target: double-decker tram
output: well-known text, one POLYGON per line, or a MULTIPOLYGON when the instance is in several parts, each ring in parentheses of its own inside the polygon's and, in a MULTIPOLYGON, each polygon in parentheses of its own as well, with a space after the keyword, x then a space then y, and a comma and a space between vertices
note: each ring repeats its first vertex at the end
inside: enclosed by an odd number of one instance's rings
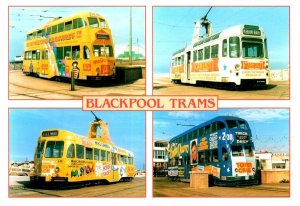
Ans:
POLYGON ((170 71, 170 78, 173 83, 182 83, 204 85, 220 85, 237 87, 244 86, 266 86, 269 82, 269 68, 267 42, 266 36, 262 27, 255 25, 248 25, 244 24, 231 27, 224 30, 216 34, 212 34, 211 24, 205 17, 196 22, 192 43, 186 47, 177 51, 172 55, 170 71), (205 26, 206 32, 206 36, 200 39, 200 28, 205 26))
POLYGON ((169 149, 168 176, 173 179, 190 179, 190 171, 203 171, 208 172, 210 180, 215 185, 242 185, 258 184, 258 179, 257 170, 254 150, 255 150, 250 127, 249 126, 246 120, 238 117, 228 116, 218 116, 218 117, 203 123, 176 136, 170 140, 169 149))
POLYGON ((101 81, 113 78, 115 73, 114 42, 113 44, 112 34, 107 21, 102 15, 91 12, 80 12, 69 17, 63 18, 55 18, 46 24, 27 33, 27 38, 25 44, 23 67, 23 73, 46 78, 71 78, 71 73, 73 70, 75 79, 86 80, 90 81, 94 80, 101 81))
POLYGON ((96 117, 95 121, 90 123, 89 133, 87 138, 73 133, 69 131, 58 129, 50 129, 41 131, 34 156, 34 167, 30 177, 31 182, 34 185, 70 185, 77 183, 84 184, 119 182, 120 181, 130 181, 135 177, 134 155, 131 151, 115 146, 110 139, 107 123, 96 117))

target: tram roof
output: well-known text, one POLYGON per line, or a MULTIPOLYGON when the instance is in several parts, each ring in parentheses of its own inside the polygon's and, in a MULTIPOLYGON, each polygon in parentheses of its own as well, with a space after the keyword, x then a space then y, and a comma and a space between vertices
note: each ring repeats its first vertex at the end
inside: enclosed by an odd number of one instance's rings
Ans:
POLYGON ((194 126, 194 127, 183 132, 170 139, 170 142, 184 135, 188 134, 193 131, 197 129, 205 126, 217 121, 235 120, 239 120, 246 121, 246 120, 239 117, 233 116, 218 116, 214 118, 205 122, 198 124, 200 125, 194 126))
POLYGON ((119 151, 118 154, 122 153, 123 154, 127 153, 128 154, 132 157, 134 157, 134 153, 128 150, 114 145, 115 144, 109 144, 104 142, 98 141, 100 140, 90 138, 90 139, 85 136, 77 134, 73 132, 66 130, 61 129, 57 129, 53 128, 54 129, 50 129, 42 130, 40 133, 40 137, 46 138, 49 137, 56 137, 58 136, 58 132, 62 132, 65 133, 65 137, 72 138, 82 139, 92 141, 96 144, 98 144, 95 142, 98 142, 107 146, 111 151, 113 150, 117 150, 119 151), (52 134, 54 135, 49 134, 52 132, 57 132, 57 134, 56 135, 52 134), (47 134, 48 135, 43 135, 43 134, 47 134))
POLYGON ((50 26, 57 24, 62 23, 66 21, 71 20, 77 18, 91 17, 95 17, 105 19, 105 17, 98 13, 94 12, 86 11, 81 11, 83 12, 78 12, 69 16, 65 17, 56 17, 44 24, 38 27, 27 32, 27 34, 29 34, 44 28, 50 26))
MULTIPOLYGON (((218 33, 214 34, 199 41, 193 44, 192 47, 195 47, 200 45, 211 41, 220 38, 222 38, 230 36, 241 35, 242 29, 258 30, 261 32, 261 36, 263 36, 265 35, 263 31, 262 27, 258 26, 258 25, 240 24, 241 25, 237 25, 229 27, 225 29, 218 33)), ((185 51, 186 48, 192 46, 190 45, 186 47, 178 50, 171 55, 174 56, 181 53, 185 51)))

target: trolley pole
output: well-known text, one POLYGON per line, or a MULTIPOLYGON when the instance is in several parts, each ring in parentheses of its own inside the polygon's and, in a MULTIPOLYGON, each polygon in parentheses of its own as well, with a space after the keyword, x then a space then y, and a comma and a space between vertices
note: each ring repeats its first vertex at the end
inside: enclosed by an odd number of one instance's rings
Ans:
POLYGON ((74 70, 72 70, 71 73, 71 91, 75 91, 75 81, 74 74, 74 70))

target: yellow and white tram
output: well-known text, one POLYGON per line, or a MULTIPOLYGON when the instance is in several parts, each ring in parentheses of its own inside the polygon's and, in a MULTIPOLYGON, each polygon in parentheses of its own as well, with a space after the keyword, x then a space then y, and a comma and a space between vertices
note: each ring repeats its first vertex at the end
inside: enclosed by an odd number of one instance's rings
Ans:
POLYGON ((269 65, 268 58, 267 39, 262 27, 254 25, 247 25, 239 25, 228 28, 219 33, 207 37, 195 42, 188 46, 174 53, 172 57, 170 72, 170 77, 172 82, 179 83, 198 84, 210 82, 233 84, 233 85, 238 86, 267 85, 269 82, 269 65))

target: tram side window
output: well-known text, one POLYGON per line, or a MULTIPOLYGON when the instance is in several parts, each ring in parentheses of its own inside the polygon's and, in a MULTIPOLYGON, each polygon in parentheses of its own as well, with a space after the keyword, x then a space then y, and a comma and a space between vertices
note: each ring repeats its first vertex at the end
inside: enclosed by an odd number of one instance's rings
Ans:
POLYGON ((45 52, 46 51, 42 50, 42 58, 44 61, 45 57, 45 52))
POLYGON ((203 54, 203 49, 199 49, 201 50, 198 50, 198 60, 203 60, 203 56, 204 52, 203 54))
POLYGON ((48 50, 45 50, 45 59, 48 59, 48 50))
POLYGON ((52 34, 58 33, 57 32, 57 25, 53 25, 55 26, 52 26, 51 33, 52 34))
POLYGON ((205 60, 210 58, 210 46, 208 46, 204 48, 204 58, 205 60))
POLYGON ((198 159, 199 163, 205 163, 205 157, 204 150, 203 152, 199 152, 198 155, 198 159))
POLYGON ((56 56, 56 58, 60 60, 63 59, 63 47, 57 47, 56 56))
POLYGON ((32 52, 30 51, 26 51, 25 54, 25 60, 31 60, 32 56, 32 52))
POLYGON ((81 145, 76 144, 76 157, 80 159, 84 159, 84 147, 85 146, 81 145))
POLYGON ((128 157, 127 156, 123 156, 123 162, 124 164, 128 164, 128 157))
POLYGON ((222 43, 222 55, 223 57, 227 57, 227 52, 228 46, 227 39, 224 39, 222 43))
POLYGON ((74 158, 75 156, 75 151, 74 144, 70 144, 67 151, 67 158, 74 158))
POLYGON ((51 27, 48 27, 46 31, 46 35, 50 35, 51 33, 51 27))
POLYGON ((72 59, 75 60, 79 59, 80 57, 80 46, 72 46, 72 59))
POLYGON ((184 64, 184 56, 183 54, 180 58, 179 56, 180 64, 184 64))
MULTIPOLYGON (((192 134, 192 138, 194 139, 198 137, 198 130, 196 130, 198 129, 194 130, 192 134)), ((189 140, 190 140, 190 139, 189 138, 189 140)))
POLYGON ((239 37, 230 37, 229 40, 229 53, 231 58, 236 58, 240 57, 240 42, 239 37))
POLYGON ((198 134, 200 137, 203 136, 204 132, 204 128, 202 127, 198 129, 198 134))
POLYGON ((86 146, 85 151, 85 159, 92 160, 93 160, 93 148, 87 148, 86 146))
POLYGON ((64 49, 64 59, 71 59, 71 46, 65 46, 64 49))
POLYGON ((29 51, 28 54, 28 60, 31 60, 32 58, 32 51, 29 51))
POLYGON ((86 46, 84 46, 84 59, 90 59, 90 51, 88 47, 86 46))
POLYGON ((225 123, 218 121, 217 124, 217 129, 218 131, 226 128, 226 127, 225 123))
POLYGON ((32 33, 27 35, 27 40, 32 40, 33 38, 33 34, 32 33))
POLYGON ((40 60, 40 50, 37 50, 36 53, 36 59, 39 60, 40 60))
POLYGON ((100 159, 102 161, 106 161, 106 151, 105 150, 101 150, 101 154, 100 159))
POLYGON ((111 152, 107 151, 107 161, 110 162, 111 160, 111 152))
POLYGON ((210 134, 211 130, 211 125, 207 125, 206 127, 205 125, 204 132, 205 135, 210 134))
POLYGON ((233 146, 231 147, 232 151, 232 156, 244 156, 243 153, 243 151, 242 146, 233 146))
POLYGON ((218 149, 213 149, 212 151, 211 149, 212 162, 219 162, 218 155, 218 149))
POLYGON ((197 51, 195 51, 197 50, 193 51, 193 60, 194 62, 197 61, 197 51))
POLYGON ((73 21, 73 29, 75 29, 80 28, 85 26, 86 24, 84 20, 85 19, 79 18, 75 19, 73 21))
POLYGON ((37 36, 37 32, 33 32, 33 38, 34 40, 37 36))
POLYGON ((32 60, 36 60, 36 51, 32 51, 32 60))
POLYGON ((128 163, 131 165, 133 165, 133 157, 128 157, 128 163))
POLYGON ((94 148, 94 160, 99 160, 100 158, 100 150, 96 148, 94 148))
POLYGON ((218 58, 218 51, 219 45, 218 44, 216 45, 211 46, 211 58, 218 58))
POLYGON ((72 21, 67 21, 69 22, 65 22, 65 29, 63 30, 67 31, 72 29, 72 21))
POLYGON ((99 28, 99 23, 97 18, 88 17, 88 20, 90 27, 95 28, 99 28))
POLYGON ((206 151, 202 151, 198 153, 198 157, 199 163, 206 163, 211 162, 211 158, 210 158, 211 156, 209 150, 204 150, 206 151))
POLYGON ((226 148, 222 147, 222 159, 223 161, 227 161, 229 156, 228 152, 226 148))
POLYGON ((42 37, 43 35, 43 30, 38 30, 37 33, 37 37, 42 37))
POLYGON ((211 132, 213 133, 217 131, 217 122, 213 122, 211 128, 211 132))
POLYGON ((63 32, 64 30, 64 23, 60 23, 59 25, 58 23, 58 32, 63 32))

